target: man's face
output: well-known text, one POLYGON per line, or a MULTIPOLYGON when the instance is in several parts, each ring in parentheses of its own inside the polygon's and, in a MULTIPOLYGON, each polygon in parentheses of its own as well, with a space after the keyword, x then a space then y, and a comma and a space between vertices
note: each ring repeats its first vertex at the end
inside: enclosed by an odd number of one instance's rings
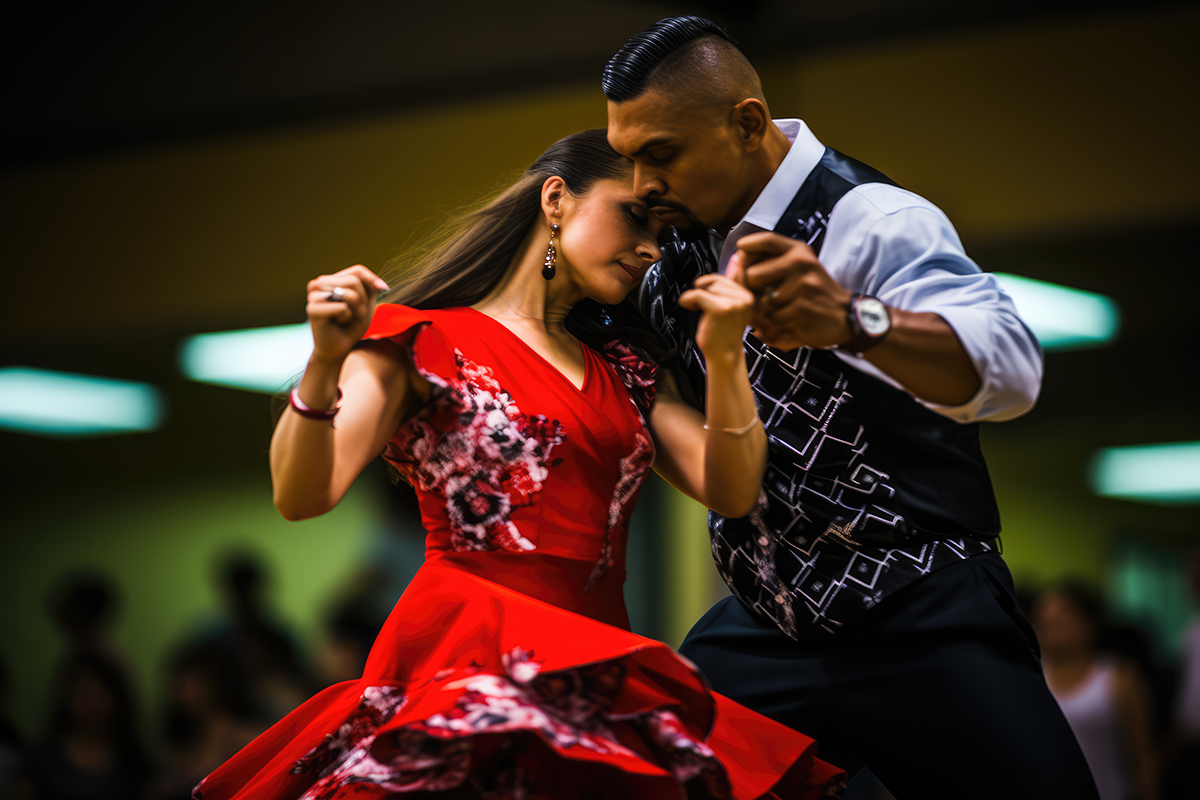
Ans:
POLYGON ((747 192, 744 166, 746 153, 739 129, 733 124, 732 107, 728 109, 673 103, 660 92, 652 91, 622 103, 608 102, 608 140, 616 151, 631 158, 634 163, 634 189, 638 198, 645 201, 655 215, 667 223, 680 228, 707 227, 722 229, 736 224, 747 192))

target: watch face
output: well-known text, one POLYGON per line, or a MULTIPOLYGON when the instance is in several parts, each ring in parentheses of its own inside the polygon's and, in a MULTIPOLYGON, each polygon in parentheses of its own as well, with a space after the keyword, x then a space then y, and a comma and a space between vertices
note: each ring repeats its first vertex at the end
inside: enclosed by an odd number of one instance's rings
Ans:
POLYGON ((856 307, 856 314, 863 331, 874 337, 880 336, 888 330, 890 323, 884 303, 875 298, 865 297, 860 300, 856 307))

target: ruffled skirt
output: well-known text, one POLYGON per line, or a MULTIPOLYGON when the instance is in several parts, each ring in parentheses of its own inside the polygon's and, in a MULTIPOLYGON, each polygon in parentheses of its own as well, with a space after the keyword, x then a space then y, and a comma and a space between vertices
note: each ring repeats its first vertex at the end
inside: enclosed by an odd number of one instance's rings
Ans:
POLYGON ((327 687, 257 738, 197 786, 193 796, 205 800, 380 798, 402 793, 511 800, 609 798, 811 798, 840 796, 841 772, 813 757, 814 741, 711 691, 693 666, 665 645, 519 592, 454 565, 450 559, 431 559, 421 568, 393 611, 375 643, 362 678, 327 687))

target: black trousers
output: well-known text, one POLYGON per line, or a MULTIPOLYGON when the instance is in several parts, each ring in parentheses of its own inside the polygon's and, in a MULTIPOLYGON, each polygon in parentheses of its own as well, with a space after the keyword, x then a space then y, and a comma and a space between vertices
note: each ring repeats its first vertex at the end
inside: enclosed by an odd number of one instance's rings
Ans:
POLYGON ((897 799, 1016 800, 1099 800, 1091 775, 1074 735, 1044 681, 1034 632, 1016 603, 1010 573, 999 555, 988 553, 940 569, 895 593, 852 625, 834 634, 814 629, 800 641, 792 640, 772 625, 761 622, 730 596, 715 605, 693 628, 679 650, 699 666, 717 691, 818 741, 821 758, 850 770, 866 765, 897 799))

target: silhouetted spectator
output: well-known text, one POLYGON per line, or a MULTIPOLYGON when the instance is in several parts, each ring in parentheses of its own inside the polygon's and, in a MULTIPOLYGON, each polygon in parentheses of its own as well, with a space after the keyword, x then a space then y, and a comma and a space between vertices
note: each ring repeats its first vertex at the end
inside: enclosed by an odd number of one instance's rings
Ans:
POLYGON ((64 640, 67 657, 77 654, 91 654, 107 660, 125 672, 127 680, 133 681, 128 660, 112 641, 110 631, 119 606, 119 596, 117 588, 107 576, 96 572, 87 571, 68 575, 61 579, 49 597, 50 615, 64 640))
MULTIPOLYGON (((1194 618, 1188 628, 1183 639, 1181 680, 1174 711, 1172 744, 1164 777, 1164 797, 1174 800, 1180 798, 1187 800, 1200 797, 1200 618, 1194 618)), ((1192 552, 1189 562, 1189 583, 1194 598, 1200 602, 1200 548, 1192 552)))
POLYGON ((284 627, 274 620, 265 601, 267 578, 266 566, 258 556, 248 553, 239 553, 225 557, 218 569, 218 580, 229 621, 207 637, 205 641, 231 651, 244 660, 249 671, 258 712, 264 722, 275 722, 311 695, 315 687, 298 648, 284 627))
POLYGON ((358 573, 349 583, 350 591, 334 605, 326 623, 326 640, 319 657, 320 680, 326 685, 361 677, 370 650, 386 619, 386 611, 381 611, 381 596, 393 604, 395 600, 388 592, 388 577, 378 570, 367 568, 358 573))
POLYGON ((1158 766, 1153 733, 1151 703, 1144 676, 1134 663, 1101 651, 1099 643, 1106 630, 1107 616, 1099 596, 1084 584, 1069 580, 1044 590, 1036 602, 1032 621, 1038 636, 1047 683, 1075 733, 1095 779, 1102 800, 1158 800, 1158 766))
POLYGON ((1168 738, 1173 711, 1173 705, 1178 688, 1178 669, 1174 664, 1162 662, 1156 652, 1155 639, 1147 628, 1148 620, 1142 625, 1119 623, 1110 625, 1100 649, 1118 658, 1126 660, 1137 667, 1146 679, 1152 702, 1152 722, 1155 741, 1162 742, 1168 738))
POLYGON ((127 800, 144 797, 153 768, 137 735, 134 693, 123 670, 106 658, 92 653, 77 653, 67 658, 59 669, 51 694, 52 712, 49 737, 44 743, 30 750, 25 770, 38 800, 127 800))
POLYGON ((163 733, 167 751, 166 770, 157 782, 154 792, 155 798, 187 800, 196 783, 257 735, 264 727, 259 720, 253 678, 245 660, 232 650, 212 641, 189 646, 171 659, 168 669, 168 695, 165 705, 163 733))
POLYGON ((8 716, 7 709, 7 702, 10 690, 10 674, 6 660, 0 657, 0 798, 14 798, 30 796, 31 790, 22 778, 21 772, 25 757, 25 744, 23 738, 8 716))

